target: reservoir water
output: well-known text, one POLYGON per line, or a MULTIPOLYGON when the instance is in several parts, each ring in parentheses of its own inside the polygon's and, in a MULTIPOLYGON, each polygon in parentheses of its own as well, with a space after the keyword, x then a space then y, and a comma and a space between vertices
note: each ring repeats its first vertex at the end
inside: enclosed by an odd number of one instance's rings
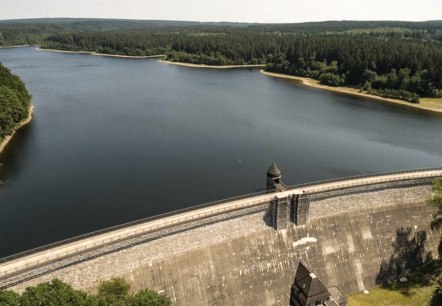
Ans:
POLYGON ((129 59, 39 51, 34 48, 0 49, 0 61, 23 79, 32 95, 35 112, 33 121, 19 131, 0 157, 0 179, 8 182, 0 190, 0 258, 12 254, 45 244, 133 220, 228 197, 259 191, 265 187, 265 172, 272 162, 277 162, 288 185, 330 178, 378 172, 442 166, 442 117, 378 102, 310 88, 289 81, 268 77, 253 69, 223 70, 189 68, 161 63, 156 59, 129 59))

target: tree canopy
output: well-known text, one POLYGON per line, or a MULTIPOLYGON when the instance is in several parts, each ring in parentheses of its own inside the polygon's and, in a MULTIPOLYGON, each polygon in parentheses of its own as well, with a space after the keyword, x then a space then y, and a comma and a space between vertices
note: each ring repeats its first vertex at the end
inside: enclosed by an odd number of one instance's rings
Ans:
POLYGON ((137 56, 167 54, 167 60, 198 64, 221 65, 265 64, 268 71, 313 78, 326 85, 333 86, 353 86, 372 94, 404 100, 418 104, 420 97, 442 97, 442 21, 416 22, 388 21, 336 21, 288 24, 199 23, 193 22, 117 20, 87 20, 44 19, 38 20, 0 22, 0 44, 6 45, 15 42, 29 43, 35 40, 44 48, 72 51, 89 51, 110 54, 137 56))
POLYGON ((43 305, 48 306, 168 306, 172 304, 169 298, 154 291, 149 289, 144 289, 134 294, 129 294, 130 286, 123 278, 114 278, 108 281, 102 281, 99 285, 97 294, 90 294, 80 290, 75 290, 69 285, 57 279, 51 281, 27 288, 21 295, 9 290, 0 290, 0 305, 17 306, 39 306, 43 305))
POLYGON ((18 76, 11 74, 11 72, 0 63, 0 141, 6 136, 11 134, 16 128, 22 120, 28 117, 30 101, 31 97, 24 84, 18 76))

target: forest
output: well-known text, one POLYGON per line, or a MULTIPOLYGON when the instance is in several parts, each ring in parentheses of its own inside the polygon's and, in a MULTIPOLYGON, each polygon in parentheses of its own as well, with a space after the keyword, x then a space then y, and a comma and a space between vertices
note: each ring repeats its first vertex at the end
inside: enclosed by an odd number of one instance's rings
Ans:
POLYGON ((18 76, 14 75, 0 63, 0 142, 7 136, 13 133, 22 120, 26 119, 29 114, 29 109, 31 97, 24 84, 18 76))
POLYGON ((420 97, 442 97, 442 21, 414 22, 388 21, 337 21, 290 24, 201 23, 195 22, 162 21, 98 20, 45 19, 9 22, 0 22, 0 44, 29 43, 36 41, 43 48, 76 51, 83 51, 134 56, 141 56, 165 54, 168 60, 172 61, 211 65, 228 65, 265 64, 268 71, 312 78, 318 80, 322 84, 332 86, 352 86, 372 94, 400 99, 415 103, 419 102, 420 97))
POLYGON ((129 292, 131 287, 123 278, 114 278, 107 281, 102 281, 98 286, 97 294, 92 294, 79 290, 74 289, 69 285, 57 279, 26 288, 24 292, 20 294, 7 290, 0 290, 0 305, 17 306, 33 306, 50 305, 57 306, 61 305, 78 306, 107 306, 111 305, 116 306, 167 306, 171 305, 171 300, 166 296, 158 294, 155 290, 144 289, 132 294, 129 292))

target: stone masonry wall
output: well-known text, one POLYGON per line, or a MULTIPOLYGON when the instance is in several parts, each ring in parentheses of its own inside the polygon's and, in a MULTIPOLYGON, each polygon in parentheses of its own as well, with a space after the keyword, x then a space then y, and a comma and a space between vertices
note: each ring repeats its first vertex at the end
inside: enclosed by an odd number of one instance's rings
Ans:
POLYGON ((57 277, 79 288, 94 291, 98 282, 113 276, 125 277, 132 285, 134 290, 149 287, 168 295, 178 305, 287 305, 297 261, 301 259, 313 270, 327 286, 336 286, 345 294, 369 288, 374 285, 383 259, 387 260, 393 255, 393 245, 398 228, 411 228, 412 234, 424 230, 427 234, 426 248, 436 256, 440 232, 431 232, 429 225, 435 208, 426 204, 425 199, 431 195, 431 187, 427 184, 395 188, 374 190, 364 193, 332 195, 320 198, 311 197, 310 218, 308 225, 297 226, 290 222, 287 230, 276 231, 264 223, 265 212, 260 212, 196 228, 125 249, 62 269, 16 286, 12 289, 19 291, 30 285, 57 277))

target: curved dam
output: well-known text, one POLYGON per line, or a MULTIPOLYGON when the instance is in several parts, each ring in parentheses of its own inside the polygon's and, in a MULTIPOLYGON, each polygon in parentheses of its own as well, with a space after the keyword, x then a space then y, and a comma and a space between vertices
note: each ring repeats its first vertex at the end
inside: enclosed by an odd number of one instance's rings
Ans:
POLYGON ((58 278, 79 289, 94 291, 99 282, 116 276, 124 278, 132 284, 133 290, 149 287, 167 295, 178 305, 288 305, 297 263, 300 260, 307 264, 327 287, 337 287, 344 294, 371 288, 385 276, 389 263, 403 255, 397 247, 399 241, 420 250, 418 261, 437 256, 440 232, 431 231, 430 224, 435 208, 426 203, 432 193, 431 182, 442 175, 442 168, 437 168, 355 177, 280 188, 272 192, 255 194, 204 205, 107 229, 5 258, 0 260, 0 289, 24 290, 28 286, 58 278))

